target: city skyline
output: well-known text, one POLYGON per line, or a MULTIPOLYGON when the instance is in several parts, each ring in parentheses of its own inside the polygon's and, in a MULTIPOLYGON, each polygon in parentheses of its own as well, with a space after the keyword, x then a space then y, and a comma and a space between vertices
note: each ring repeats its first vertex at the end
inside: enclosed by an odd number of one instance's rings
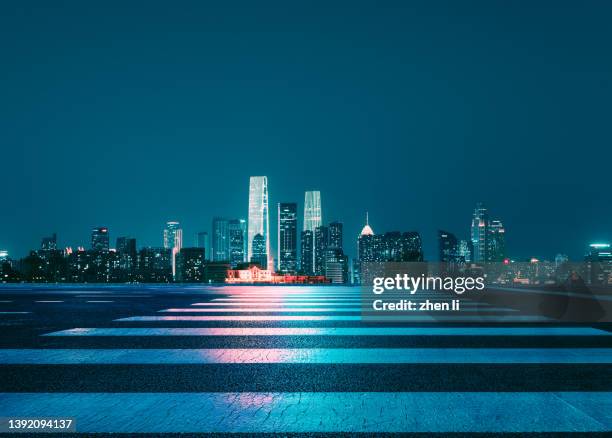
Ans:
MULTIPOLYGON (((485 262, 499 262, 505 260, 521 261, 540 258, 532 255, 524 258, 514 256, 506 251, 505 227, 500 219, 491 219, 486 205, 478 201, 473 209, 471 222, 466 238, 460 233, 437 229, 435 241, 437 248, 429 257, 425 256, 422 234, 419 230, 404 231, 386 230, 377 236, 370 227, 369 212, 365 212, 365 224, 355 240, 356 250, 354 255, 344 247, 343 221, 335 220, 326 224, 322 218, 321 191, 305 191, 301 236, 297 231, 299 227, 298 214, 300 203, 277 202, 277 215, 274 221, 277 238, 273 245, 269 230, 270 214, 267 176, 256 176, 249 179, 249 191, 248 206, 249 216, 254 218, 250 232, 257 241, 261 255, 265 255, 265 262, 281 273, 303 268, 304 246, 304 233, 310 241, 306 243, 310 253, 312 275, 323 275, 323 258, 328 247, 332 249, 337 248, 354 260, 359 260, 362 251, 361 239, 364 235, 383 237, 394 233, 415 234, 419 241, 419 250, 422 259, 434 261, 450 261, 460 255, 469 254, 463 261, 480 263, 485 262), (286 261, 293 269, 282 268, 284 251, 286 261), (261 233, 261 229, 268 229, 266 238, 261 233), (339 230, 334 238, 334 230, 338 226, 339 230)), ((229 262, 233 269, 241 263, 262 262, 252 253, 248 221, 244 219, 215 216, 212 220, 211 232, 200 229, 194 233, 193 245, 183 245, 183 229, 179 221, 167 221, 162 233, 162 246, 139 244, 142 249, 164 248, 170 250, 172 275, 176 277, 176 257, 184 246, 189 249, 205 248, 203 259, 215 262, 229 262), (212 235, 212 244, 208 240, 208 235, 212 235)), ((108 227, 93 227, 91 231, 89 248, 85 245, 74 245, 74 251, 83 248, 101 251, 115 250, 119 252, 128 239, 136 249, 136 239, 129 233, 112 236, 108 227), (115 249, 110 244, 112 238, 116 238, 115 249)), ((31 248, 27 251, 55 249, 73 251, 73 246, 58 244, 57 231, 48 236, 41 237, 39 247, 31 248)), ((575 259, 580 260, 589 254, 594 246, 611 244, 599 239, 597 243, 585 243, 583 255, 575 259)), ((566 251, 557 251, 554 255, 541 258, 549 261, 559 257, 569 258, 566 251)), ((11 254, 2 248, 3 257, 11 258, 11 254)))

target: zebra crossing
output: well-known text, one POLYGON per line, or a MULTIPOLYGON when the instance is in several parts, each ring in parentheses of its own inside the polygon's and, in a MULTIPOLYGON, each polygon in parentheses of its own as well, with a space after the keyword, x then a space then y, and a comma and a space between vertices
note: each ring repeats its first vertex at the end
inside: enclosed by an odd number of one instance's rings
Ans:
POLYGON ((466 301, 462 314, 421 315, 377 321, 363 320, 359 290, 347 287, 241 287, 209 288, 189 299, 187 290, 184 302, 163 308, 120 317, 99 326, 78 326, 40 333, 46 348, 0 348, 0 364, 4 367, 28 367, 34 379, 59 379, 43 391, 11 391, 0 394, 0 411, 4 417, 75 417, 78 432, 162 433, 179 432, 207 433, 270 432, 290 433, 477 432, 612 432, 612 331, 596 326, 560 326, 535 315, 518 315, 513 309, 466 301))

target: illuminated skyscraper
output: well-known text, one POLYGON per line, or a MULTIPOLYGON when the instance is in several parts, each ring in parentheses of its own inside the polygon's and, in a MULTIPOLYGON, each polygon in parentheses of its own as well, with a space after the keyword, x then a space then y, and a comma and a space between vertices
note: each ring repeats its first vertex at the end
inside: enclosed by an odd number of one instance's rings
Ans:
POLYGON ((119 260, 120 278, 124 281, 131 281, 134 279, 137 262, 137 258, 136 239, 129 237, 118 237, 116 240, 116 253, 119 260))
POLYGON ((244 262, 246 256, 245 252, 246 230, 246 221, 243 219, 235 219, 229 221, 228 229, 229 241, 229 260, 232 267, 236 268, 239 264, 244 262))
POLYGON ((91 246, 92 250, 97 251, 109 251, 109 237, 108 228, 104 227, 97 227, 92 230, 91 241, 91 246))
POLYGON ((174 277, 176 274, 176 256, 182 247, 182 230, 179 223, 180 222, 172 221, 167 222, 167 223, 163 233, 163 237, 164 249, 171 249, 172 265, 172 273, 174 277))
POLYGON ((594 243, 589 245, 589 250, 585 256, 587 283, 595 285, 612 285, 612 246, 608 243, 594 243))
POLYGON ((467 263, 473 262, 472 261, 472 246, 471 241, 467 240, 460 240, 458 244, 458 255, 460 259, 461 260, 467 263))
POLYGON ((487 210, 481 203, 477 203, 473 215, 471 227, 471 239, 473 247, 473 262, 483 262, 487 261, 487 246, 489 219, 487 210))
POLYGON ((300 273, 307 275, 314 275, 314 232, 309 230, 304 230, 301 234, 301 262, 300 273))
POLYGON ((492 262, 502 262, 505 257, 505 229, 501 221, 497 220, 491 220, 488 227, 487 246, 487 261, 492 262))
POLYGON ((439 259, 440 262, 447 263, 453 263, 459 261, 459 252, 458 241, 455 235, 449 232, 442 230, 438 230, 439 259))
POLYGON ((297 203, 278 203, 278 254, 279 272, 284 273, 295 273, 297 269, 297 203))
POLYGON ((343 223, 336 221, 330 223, 328 228, 329 232, 327 248, 324 254, 324 275, 333 283, 349 283, 349 262, 348 258, 343 251, 343 223))
POLYGON ((378 250, 380 253, 374 257, 377 261, 388 262, 417 262, 423 260, 422 241, 419 233, 414 231, 405 232, 394 231, 385 233, 380 237, 378 250))
POLYGON ((315 275, 324 275, 325 265, 325 255, 329 242, 329 228, 326 226, 321 225, 321 226, 316 227, 314 237, 314 271, 315 275))
POLYGON ((343 249, 343 223, 336 221, 329 223, 329 243, 328 245, 330 248, 343 249))
MULTIPOLYGON (((313 271, 316 267, 316 261, 315 232, 316 228, 322 225, 322 220, 321 197, 319 191, 305 191, 304 215, 303 230, 312 232, 313 241, 312 262, 313 271)), ((304 265, 304 260, 302 260, 302 264, 304 265)))
POLYGON ((267 269, 268 261, 268 256, 266 252, 265 239, 261 234, 257 234, 253 239, 252 245, 252 249, 253 253, 249 262, 258 264, 262 269, 267 269))
POLYGON ((228 219, 220 217, 214 217, 212 224, 212 260, 216 262, 218 261, 229 262, 230 258, 229 249, 230 242, 229 229, 229 223, 228 219))
POLYGON ((329 247, 325 251, 325 262, 323 275, 333 283, 336 284, 349 283, 349 268, 348 257, 343 253, 342 249, 329 247))
POLYGON ((304 218, 304 223, 303 230, 308 230, 314 233, 316 228, 317 227, 322 225, 322 221, 321 198, 319 191, 305 191, 304 218))
MULTIPOLYGON (((253 256, 254 239, 256 235, 260 235, 264 242, 266 257, 270 257, 269 222, 268 191, 268 184, 266 176, 250 176, 249 201, 248 232, 248 260, 250 261, 253 256)), ((261 253, 257 255, 261 258, 261 253)))
POLYGON ((378 258, 380 243, 369 224, 369 217, 366 212, 366 223, 358 237, 358 258, 360 263, 363 263, 379 261, 378 258))

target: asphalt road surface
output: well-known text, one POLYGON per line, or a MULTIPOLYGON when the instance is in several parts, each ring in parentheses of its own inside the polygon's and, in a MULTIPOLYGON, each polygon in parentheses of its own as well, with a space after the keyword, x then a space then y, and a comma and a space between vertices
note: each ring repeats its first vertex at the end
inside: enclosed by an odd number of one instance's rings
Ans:
POLYGON ((612 330, 610 325, 564 324, 520 316, 511 309, 491 303, 467 319, 418 317, 411 321, 362 322, 359 289, 347 287, 76 286, 0 286, 0 417, 9 418, 73 418, 77 432, 134 434, 193 433, 279 433, 288 434, 364 433, 374 436, 393 432, 519 434, 584 432, 604 434, 612 432, 612 330))

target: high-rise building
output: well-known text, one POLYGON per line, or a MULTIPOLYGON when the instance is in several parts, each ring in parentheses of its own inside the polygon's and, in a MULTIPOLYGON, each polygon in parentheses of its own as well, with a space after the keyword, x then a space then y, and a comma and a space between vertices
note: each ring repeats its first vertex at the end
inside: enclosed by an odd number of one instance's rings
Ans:
POLYGON ((304 221, 303 230, 308 230, 314 232, 317 227, 322 225, 322 217, 321 200, 321 196, 319 191, 305 191, 304 217, 304 221))
POLYGON ((302 274, 307 275, 314 275, 314 232, 310 230, 305 230, 301 232, 301 265, 300 270, 302 274))
POLYGON ((366 212, 366 223, 358 237, 358 255, 359 263, 364 263, 381 261, 377 259, 380 253, 380 241, 374 233, 373 229, 369 226, 369 216, 366 212))
POLYGON ((384 234, 380 240, 378 249, 383 253, 375 256, 376 261, 391 262, 417 262, 423 260, 422 244, 419 232, 406 232, 392 231, 384 234))
POLYGON ((267 269, 268 260, 268 256, 266 250, 266 245, 265 238, 260 234, 256 234, 253 239, 252 250, 252 255, 250 261, 252 263, 258 264, 262 269, 267 269))
POLYGON ((136 254, 136 239, 129 237, 118 237, 116 240, 116 249, 117 253, 131 253, 136 254))
POLYGON ((182 248, 182 230, 180 227, 180 223, 176 221, 168 221, 164 230, 163 235, 163 242, 164 248, 169 249, 176 248, 177 252, 182 248))
POLYGON ((209 236, 208 232, 203 231, 197 233, 197 247, 199 248, 203 248, 204 250, 204 256, 205 260, 209 260, 211 258, 210 247, 209 236))
POLYGON ((589 245, 589 248, 585 258, 587 282, 592 285, 612 285, 612 246, 608 243, 594 243, 589 245))
POLYGON ((315 228, 314 239, 314 269, 315 275, 324 275, 325 263, 325 251, 327 250, 329 242, 329 227, 321 225, 315 228))
POLYGON ((369 216, 366 212, 366 223, 357 239, 358 253, 358 259, 354 264, 355 273, 354 277, 357 282, 361 282, 368 278, 368 263, 381 262, 382 252, 382 241, 381 236, 375 235, 373 230, 369 224, 369 216))
POLYGON ((329 224, 328 229, 327 246, 324 252, 324 262, 323 275, 333 283, 349 283, 349 262, 348 258, 343 251, 343 224, 337 220, 329 224))
POLYGON ((280 273, 295 273, 297 270, 297 203, 278 203, 278 260, 280 273))
POLYGON ((322 212, 320 191, 305 191, 304 213, 303 230, 307 230, 313 232, 313 240, 312 263, 313 270, 316 270, 316 241, 315 243, 316 235, 316 228, 322 225, 322 212))
POLYGON ((172 270, 172 274, 174 278, 176 275, 176 256, 182 247, 182 230, 178 221, 168 221, 164 230, 163 237, 164 248, 171 250, 172 270))
POLYGON ((234 219, 229 221, 228 227, 229 241, 229 261, 232 267, 235 268, 240 264, 244 262, 246 256, 245 252, 246 230, 246 221, 243 219, 234 219))
POLYGON ((333 283, 336 284, 343 284, 349 282, 349 270, 348 257, 343 252, 342 248, 336 248, 328 247, 325 251, 323 275, 333 283))
POLYGON ((118 267, 121 273, 118 275, 119 281, 132 281, 135 279, 135 275, 137 263, 137 258, 136 239, 129 237, 118 237, 116 241, 116 251, 118 259, 118 267))
POLYGON ((438 229, 439 261, 443 263, 454 263, 459 261, 459 252, 458 241, 455 235, 449 232, 438 229))
POLYGON ((229 247, 230 249, 229 223, 228 219, 221 217, 214 217, 212 224, 212 261, 229 262, 230 258, 229 247))
POLYGON ((149 248, 143 248, 139 251, 138 272, 138 279, 143 282, 162 283, 166 283, 171 282, 173 278, 172 269, 172 263, 173 257, 172 248, 149 248))
POLYGON ((506 256, 505 249, 505 228, 500 220, 490 220, 487 210, 481 203, 477 203, 472 219, 471 230, 472 261, 477 263, 490 262, 503 262, 506 256))
POLYGON ((473 261, 472 254, 472 242, 469 240, 460 240, 458 246, 458 257, 466 263, 470 263, 473 261))
POLYGON ((487 247, 488 231, 489 219, 487 210, 481 203, 477 203, 473 215, 471 227, 471 239, 473 247, 473 262, 487 262, 487 247))
POLYGON ((505 229, 501 221, 497 220, 491 220, 488 227, 487 234, 488 232, 487 243, 487 256, 486 260, 489 262, 503 262, 506 256, 505 251, 505 229))
POLYGON ((56 250, 57 248, 57 236, 54 232, 51 236, 47 237, 43 237, 41 244, 41 249, 47 251, 52 250, 56 250))
POLYGON ((109 251, 109 235, 108 228, 104 227, 97 227, 92 229, 91 242, 91 249, 94 251, 109 251))
POLYGON ((204 258, 204 248, 194 248, 182 248, 177 256, 177 280, 180 282, 194 283, 195 282, 203 282, 204 258))
POLYGON ((266 253, 266 257, 270 257, 269 222, 268 189, 267 176, 250 176, 249 197, 248 237, 248 258, 249 262, 253 258, 254 246, 254 241, 255 236, 260 235, 263 239, 266 253))
POLYGON ((329 223, 329 239, 328 246, 331 248, 343 249, 343 223, 336 221, 329 223))

